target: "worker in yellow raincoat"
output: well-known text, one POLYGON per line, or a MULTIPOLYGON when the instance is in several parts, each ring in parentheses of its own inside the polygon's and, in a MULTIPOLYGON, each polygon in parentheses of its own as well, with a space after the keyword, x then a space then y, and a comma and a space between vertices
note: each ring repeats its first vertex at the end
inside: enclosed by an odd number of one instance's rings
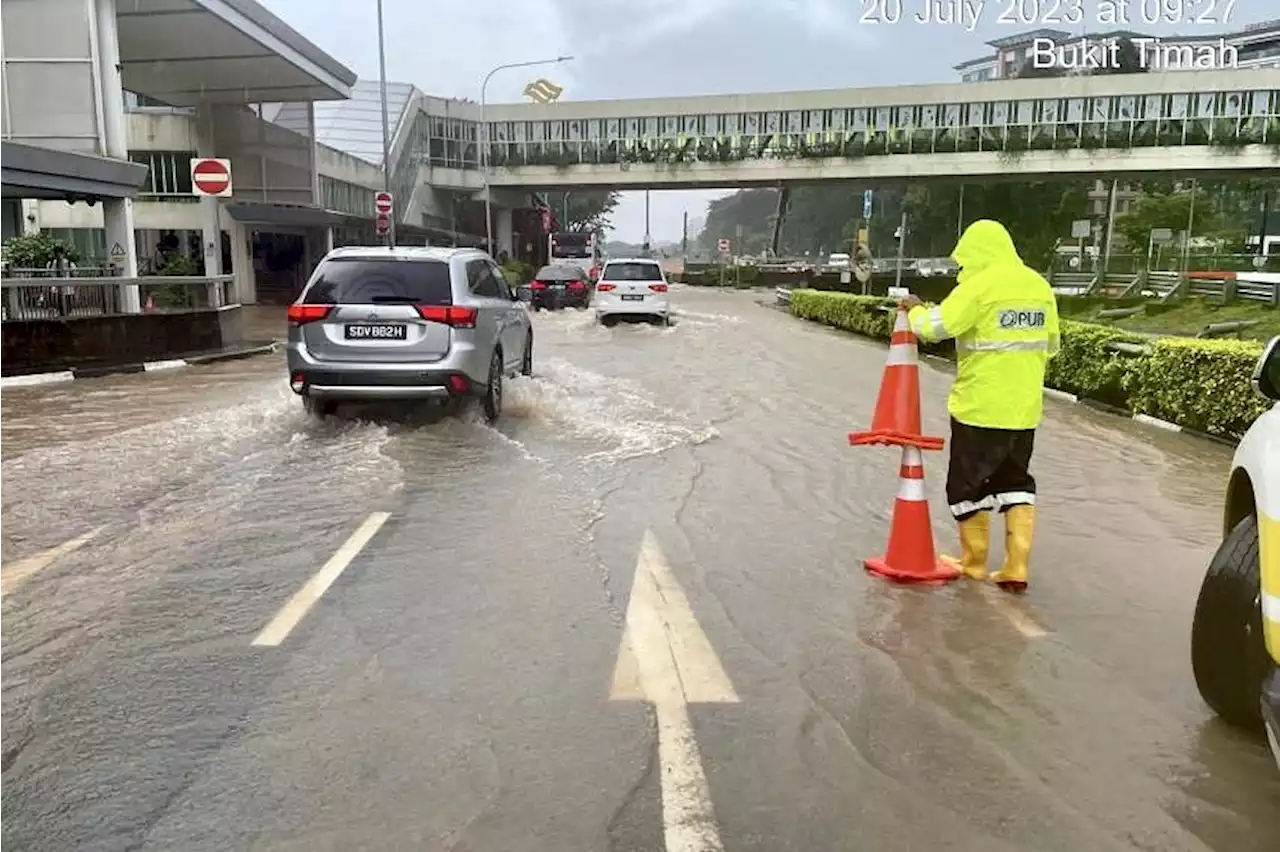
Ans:
POLYGON ((1042 420, 1045 366, 1060 346, 1059 322, 1054 294, 1046 279, 1023 263, 1006 228, 994 220, 976 220, 959 239, 951 258, 960 266, 957 285, 939 306, 924 305, 914 294, 903 299, 913 333, 925 343, 954 338, 957 356, 956 376, 947 406, 951 417, 950 455, 946 487, 947 500, 958 525, 962 553, 957 566, 971 579, 986 579, 991 512, 1004 513, 1006 528, 1004 564, 991 578, 1009 592, 1026 590, 1034 528, 1036 483, 1029 469, 1036 429, 1042 420))

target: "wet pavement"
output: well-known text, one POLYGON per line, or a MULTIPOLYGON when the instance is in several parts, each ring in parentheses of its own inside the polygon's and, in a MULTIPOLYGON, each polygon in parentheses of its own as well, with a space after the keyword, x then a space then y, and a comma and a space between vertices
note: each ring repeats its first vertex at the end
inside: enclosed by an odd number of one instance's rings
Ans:
MULTIPOLYGON (((1189 668, 1188 631, 1198 583, 1216 543, 1227 449, 1050 400, 1034 463, 1042 494, 1031 594, 1019 600, 971 584, 921 590, 892 587, 863 573, 860 558, 882 552, 899 462, 892 450, 847 447, 844 433, 869 421, 884 360, 883 347, 795 320, 758 303, 765 295, 678 290, 676 326, 597 328, 586 313, 537 314, 535 376, 510 383, 507 415, 494 429, 469 416, 359 410, 322 422, 309 421, 286 386, 282 356, 3 392, 3 839, 8 848, 39 850, 656 850, 818 850, 1274 850, 1280 834, 1280 779, 1263 743, 1218 724, 1197 697, 1189 668), (290 610, 296 592, 326 569, 332 582, 309 610, 290 610), (252 644, 290 611, 298 617, 276 645, 252 644), (673 671, 687 703, 662 698, 673 671), (343 547, 355 531, 377 527, 362 548, 343 547), (655 629, 667 659, 650 654, 655 629)), ((946 369, 926 363, 922 378, 928 429, 945 435, 946 369)), ((938 541, 953 542, 940 494, 946 454, 925 459, 938 541)))

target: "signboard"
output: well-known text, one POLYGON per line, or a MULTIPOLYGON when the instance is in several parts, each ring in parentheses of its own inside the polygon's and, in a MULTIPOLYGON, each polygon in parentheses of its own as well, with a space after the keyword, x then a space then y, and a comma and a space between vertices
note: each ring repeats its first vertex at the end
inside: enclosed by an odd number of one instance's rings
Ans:
POLYGON ((375 219, 377 233, 380 235, 384 235, 388 233, 390 229, 390 218, 387 214, 379 212, 376 216, 376 221, 375 219))
POLYGON ((909 289, 905 287, 895 286, 890 286, 887 290, 887 296, 890 298, 903 299, 910 295, 909 289))
POLYGON ((1088 219, 1081 219, 1072 221, 1072 229, 1071 234, 1074 239, 1083 239, 1089 237, 1092 231, 1092 222, 1088 219))
POLYGON ((1150 231, 1150 238, 1153 243, 1163 244, 1172 241, 1173 237, 1173 231, 1168 228, 1157 228, 1150 231))
POLYGON ((375 213, 383 215, 391 215, 393 208, 393 198, 392 193, 385 191, 380 191, 375 194, 374 199, 375 213))
POLYGON ((717 243, 719 252, 723 254, 727 254, 730 252, 731 244, 729 239, 725 238, 720 238, 717 243))
POLYGON ((843 269, 840 273, 840 282, 843 284, 850 284, 851 282, 852 274, 850 269, 843 269))
POLYGON ((109 253, 110 261, 113 263, 120 263, 125 259, 126 255, 125 250, 119 242, 115 242, 112 246, 109 253))
POLYGON ((872 219, 873 207, 873 191, 869 189, 864 191, 863 198, 863 219, 868 220, 872 219))
POLYGON ((207 158, 191 158, 190 169, 193 194, 208 197, 228 197, 232 195, 231 161, 227 159, 207 158))

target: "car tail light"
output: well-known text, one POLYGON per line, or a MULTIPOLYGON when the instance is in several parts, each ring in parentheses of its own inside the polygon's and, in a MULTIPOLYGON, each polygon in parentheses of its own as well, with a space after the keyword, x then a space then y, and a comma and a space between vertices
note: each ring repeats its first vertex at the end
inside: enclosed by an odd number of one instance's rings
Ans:
POLYGON ((585 282, 581 281, 571 281, 568 285, 569 289, 576 290, 585 289, 585 282))
POLYGON ((417 309, 421 317, 425 320, 442 323, 455 328, 475 328, 478 312, 476 308, 456 306, 438 306, 418 305, 417 309))
POLYGON ((333 305, 301 304, 294 304, 288 305, 287 318, 290 325, 300 325, 325 319, 332 310, 333 305))
POLYGON ((668 291, 668 285, 664 283, 660 283, 658 284, 650 284, 648 288, 652 291, 660 293, 664 293, 668 291))
POLYGON ((462 395, 467 393, 469 389, 469 382, 466 376, 462 374, 453 374, 449 376, 447 381, 450 392, 455 395, 462 395))
POLYGON ((291 374, 290 383, 291 389, 296 393, 301 393, 305 387, 306 382, 305 375, 301 372, 295 372, 291 374))
POLYGON ((596 289, 599 291, 604 292, 611 291, 616 289, 616 285, 609 283, 598 283, 596 289))
POLYGON ((541 290, 545 289, 547 285, 541 281, 534 281, 529 285, 531 290, 541 290))

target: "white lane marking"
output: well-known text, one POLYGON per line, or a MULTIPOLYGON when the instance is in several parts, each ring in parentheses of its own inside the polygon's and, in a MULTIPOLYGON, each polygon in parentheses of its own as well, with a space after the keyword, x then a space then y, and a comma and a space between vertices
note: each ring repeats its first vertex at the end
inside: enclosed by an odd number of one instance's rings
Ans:
POLYGON ((271 647, 278 646, 367 544, 391 515, 386 512, 378 512, 370 515, 352 535, 344 542, 327 562, 284 605, 276 615, 252 642, 252 646, 271 647))
POLYGON ((665 846, 667 852, 722 852, 723 848, 697 743, 688 711, 688 702, 735 703, 739 700, 711 644, 698 623, 653 534, 647 531, 640 548, 614 680, 613 700, 643 697, 653 703, 657 719, 665 846))
POLYGON ((987 594, 987 601, 1010 622, 1014 628, 1027 638, 1038 638, 1048 635, 1049 631, 1043 627, 1015 601, 1011 600, 1006 592, 988 589, 987 594))
POLYGON ((144 371, 148 372, 181 368, 188 366, 187 361, 180 359, 171 359, 144 363, 144 371))
POLYGON ((0 568, 0 597, 6 596, 19 587, 37 573, 63 557, 81 548, 99 534, 105 527, 98 527, 75 538, 42 552, 32 555, 0 568))
POLYGON ((74 373, 70 371, 11 376, 0 379, 0 389, 14 387, 28 387, 74 380, 74 373))

